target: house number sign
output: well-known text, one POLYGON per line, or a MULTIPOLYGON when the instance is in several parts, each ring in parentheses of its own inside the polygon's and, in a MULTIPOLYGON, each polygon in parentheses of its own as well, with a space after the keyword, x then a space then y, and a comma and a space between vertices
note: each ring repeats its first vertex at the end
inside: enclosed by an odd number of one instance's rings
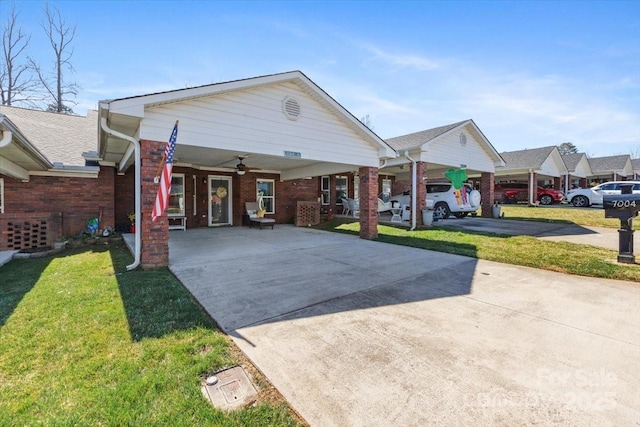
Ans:
POLYGON ((300 152, 288 151, 284 151, 284 156, 290 157, 294 157, 301 158, 301 154, 300 152))

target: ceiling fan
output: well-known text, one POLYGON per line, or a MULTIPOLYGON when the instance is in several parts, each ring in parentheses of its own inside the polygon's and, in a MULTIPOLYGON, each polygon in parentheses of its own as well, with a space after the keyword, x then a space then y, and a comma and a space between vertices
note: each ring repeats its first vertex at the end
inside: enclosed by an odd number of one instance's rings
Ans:
POLYGON ((246 166, 243 162, 243 160, 248 156, 237 156, 239 161, 239 162, 236 166, 236 173, 239 175, 244 175, 247 171, 256 170, 260 170, 259 168, 255 168, 246 166))

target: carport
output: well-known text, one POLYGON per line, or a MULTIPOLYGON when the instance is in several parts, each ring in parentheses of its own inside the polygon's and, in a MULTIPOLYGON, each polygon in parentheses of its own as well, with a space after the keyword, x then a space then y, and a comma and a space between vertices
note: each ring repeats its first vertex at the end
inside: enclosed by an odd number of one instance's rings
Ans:
MULTIPOLYGON (((178 208, 186 226, 240 225, 245 202, 256 202, 257 187, 264 186, 274 220, 285 222, 293 214, 297 201, 316 201, 319 195, 318 176, 342 173, 358 174, 359 180, 361 237, 371 239, 377 235, 377 211, 378 169, 380 162, 397 157, 394 150, 300 71, 285 73, 178 90, 100 102, 99 153, 102 163, 115 166, 122 175, 135 176, 135 182, 128 186, 116 184, 116 199, 135 200, 136 224, 136 260, 131 268, 141 263, 143 267, 159 267, 168 265, 169 218, 165 215, 155 222, 150 219, 157 186, 154 180, 174 122, 180 121, 174 161, 174 172, 180 171, 184 188, 178 208), (207 206, 215 203, 226 216, 222 224, 202 223, 207 206), (221 190, 214 194, 211 190, 216 187, 221 190)), ((116 209, 116 217, 127 214, 125 208, 116 209)))
POLYGON ((421 209, 425 206, 426 192, 424 181, 446 180, 444 173, 449 169, 464 169, 469 177, 478 178, 480 182, 479 189, 482 196, 482 215, 490 217, 493 192, 494 171, 498 167, 506 165, 504 161, 473 120, 466 120, 444 126, 388 139, 387 142, 399 153, 399 157, 384 162, 380 174, 395 176, 392 194, 399 194, 417 187, 416 204, 421 209), (416 176, 413 175, 414 161, 416 165, 416 176))
POLYGON ((507 165, 496 168, 495 176, 497 183, 504 182, 521 182, 525 181, 528 183, 529 205, 535 205, 538 182, 540 180, 553 180, 553 188, 559 190, 561 186, 561 178, 565 176, 569 173, 561 155, 556 146, 545 147, 500 153, 506 164, 507 165))

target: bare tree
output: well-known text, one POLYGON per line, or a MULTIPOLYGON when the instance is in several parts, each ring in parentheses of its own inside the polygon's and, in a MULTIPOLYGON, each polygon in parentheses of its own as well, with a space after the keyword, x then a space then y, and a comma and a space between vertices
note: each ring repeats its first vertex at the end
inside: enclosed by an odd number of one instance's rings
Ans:
POLYGON ((636 146, 635 148, 630 150, 630 154, 633 160, 634 159, 639 159, 640 157, 640 146, 636 146))
POLYGON ((39 65, 32 59, 30 59, 30 64, 33 68, 39 81, 47 95, 47 97, 50 101, 47 105, 47 111, 69 114, 73 114, 73 110, 65 103, 78 104, 71 96, 75 97, 78 93, 79 87, 75 82, 65 82, 65 71, 73 72, 74 70, 70 60, 73 54, 73 50, 70 45, 75 36, 76 26, 70 27, 63 18, 57 8, 51 10, 45 2, 45 8, 46 22, 42 26, 54 52, 55 58, 54 66, 55 70, 52 77, 47 76, 39 65))
POLYGON ((366 115, 359 119, 364 125, 372 131, 373 131, 374 127, 371 121, 369 114, 366 115))
POLYGON ((7 20, 2 29, 2 56, 3 60, 0 64, 0 100, 2 105, 25 104, 28 106, 35 107, 37 101, 41 101, 42 97, 37 93, 38 81, 33 78, 32 72, 28 61, 21 63, 20 58, 27 48, 31 38, 31 36, 24 33, 21 27, 17 26, 18 18, 18 14, 15 9, 15 5, 13 5, 9 14, 7 20))

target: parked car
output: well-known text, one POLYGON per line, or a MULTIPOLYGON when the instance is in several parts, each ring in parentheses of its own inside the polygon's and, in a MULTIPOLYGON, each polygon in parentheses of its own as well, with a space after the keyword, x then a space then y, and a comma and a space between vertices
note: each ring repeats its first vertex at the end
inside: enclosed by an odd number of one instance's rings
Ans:
MULTIPOLYGON (((469 213, 474 213, 480 208, 481 198, 480 192, 476 190, 469 184, 465 184, 458 193, 450 182, 438 182, 436 183, 426 183, 426 207, 433 208, 434 212, 434 216, 443 219, 447 218, 452 214, 458 218, 465 218, 469 213)), ((391 202, 398 202, 402 205, 410 205, 411 201, 411 196, 407 193, 399 195, 391 196, 391 202)))
POLYGON ((570 190, 567 194, 567 200, 575 206, 578 207, 586 207, 592 205, 599 205, 603 204, 603 195, 608 194, 612 195, 621 194, 620 184, 633 184, 632 192, 635 194, 640 194, 640 181, 611 181, 586 189, 576 189, 570 190))
MULTIPOLYGON (((502 203, 515 203, 529 200, 529 183, 502 183, 494 185, 494 197, 502 203)), ((544 188, 537 186, 536 199, 543 205, 550 205, 554 203, 559 203, 563 201, 565 197, 563 192, 552 188, 544 188)))

